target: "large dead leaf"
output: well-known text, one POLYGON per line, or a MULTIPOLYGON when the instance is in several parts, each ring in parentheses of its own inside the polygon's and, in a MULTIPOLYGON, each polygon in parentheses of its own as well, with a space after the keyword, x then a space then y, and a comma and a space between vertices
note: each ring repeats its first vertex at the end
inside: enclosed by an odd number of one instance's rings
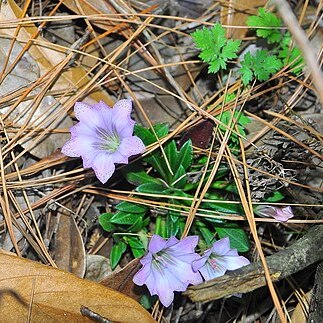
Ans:
POLYGON ((72 274, 48 267, 38 263, 1 252, 0 253, 0 293, 1 297, 0 310, 2 322, 35 322, 39 323, 46 322, 92 322, 87 317, 83 317, 80 313, 81 306, 85 306, 92 311, 113 322, 155 322, 150 315, 141 305, 127 296, 96 283, 84 280, 77 277, 72 274))

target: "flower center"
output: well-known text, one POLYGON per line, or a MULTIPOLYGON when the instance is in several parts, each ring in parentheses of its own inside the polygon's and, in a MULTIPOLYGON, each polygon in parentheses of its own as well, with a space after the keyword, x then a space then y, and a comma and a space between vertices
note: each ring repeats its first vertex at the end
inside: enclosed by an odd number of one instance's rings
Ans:
POLYGON ((105 150, 109 152, 110 153, 114 153, 118 148, 120 144, 120 139, 116 131, 112 131, 111 133, 104 129, 98 127, 97 132, 98 136, 100 139, 100 141, 94 145, 101 150, 105 150))
POLYGON ((153 260, 152 264, 156 267, 155 268, 162 270, 163 268, 167 268, 167 267, 176 265, 176 263, 171 255, 164 251, 161 251, 156 254, 153 254, 153 260))

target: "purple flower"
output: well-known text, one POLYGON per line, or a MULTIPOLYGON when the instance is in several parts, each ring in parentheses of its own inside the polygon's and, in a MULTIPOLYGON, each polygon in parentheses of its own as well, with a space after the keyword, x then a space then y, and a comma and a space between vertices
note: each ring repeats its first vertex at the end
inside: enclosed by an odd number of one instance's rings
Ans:
POLYGON ((254 208, 254 212, 258 215, 264 217, 272 217, 281 222, 285 222, 289 219, 293 217, 294 217, 294 215, 290 206, 282 208, 266 205, 258 205, 254 208))
POLYGON ((70 130, 71 134, 71 139, 62 146, 62 153, 70 157, 82 157, 84 168, 93 168, 97 178, 103 183, 107 182, 115 170, 115 163, 127 164, 130 156, 142 153, 146 149, 140 138, 132 135, 135 121, 131 119, 132 101, 124 99, 117 102, 112 109, 102 101, 92 106, 81 102, 76 103, 74 109, 76 118, 81 122, 74 125, 70 130))
POLYGON ((153 235, 148 246, 148 252, 140 261, 143 266, 133 278, 134 283, 141 286, 146 283, 151 295, 158 295, 162 304, 167 307, 171 304, 174 298, 174 291, 185 291, 189 284, 197 284, 202 282, 202 278, 199 273, 193 272, 191 264, 193 260, 197 259, 200 256, 194 252, 194 250, 198 242, 198 236, 190 236, 178 241, 177 237, 172 237, 166 240, 157 235, 153 235))
POLYGON ((251 262, 246 258, 239 255, 236 249, 230 249, 230 241, 228 237, 226 237, 215 242, 211 248, 205 251, 203 255, 199 259, 193 260, 192 265, 193 271, 195 272, 199 271, 203 277, 206 281, 215 278, 222 276, 228 270, 234 270, 247 265, 251 262))

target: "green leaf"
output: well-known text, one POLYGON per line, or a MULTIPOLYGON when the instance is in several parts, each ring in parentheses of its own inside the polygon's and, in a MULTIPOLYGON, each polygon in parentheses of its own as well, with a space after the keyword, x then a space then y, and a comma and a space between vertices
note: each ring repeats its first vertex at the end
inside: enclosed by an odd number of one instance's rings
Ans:
POLYGON ((162 193, 165 188, 165 187, 163 184, 159 183, 146 183, 142 184, 135 189, 138 192, 142 193, 157 194, 162 194, 162 193))
POLYGON ((214 233, 212 233, 206 225, 206 224, 199 220, 197 220, 196 219, 195 224, 200 232, 202 236, 205 241, 206 245, 210 246, 211 245, 214 238, 214 233))
POLYGON ((146 220, 150 221, 148 220, 151 220, 148 218, 144 220, 143 221, 142 217, 139 217, 133 224, 133 225, 128 228, 127 231, 128 232, 136 233, 140 231, 148 224, 146 220))
MULTIPOLYGON (((135 124, 134 129, 134 134, 140 138, 144 143, 146 146, 151 144, 157 141, 157 139, 155 135, 152 130, 149 129, 141 126, 137 124, 135 124)), ((169 126, 165 123, 161 123, 163 124, 157 124, 153 126, 154 129, 156 134, 159 139, 167 135, 169 131, 169 126)))
POLYGON ((144 249, 144 247, 142 243, 139 239, 138 237, 132 236, 125 236, 124 238, 128 243, 131 248, 140 249, 144 249))
POLYGON ((254 77, 261 81, 266 81, 275 73, 280 70, 282 66, 282 62, 274 55, 270 55, 267 50, 257 50, 253 56, 249 52, 245 54, 244 59, 241 63, 240 73, 242 74, 242 80, 245 85, 249 83, 254 77))
POLYGON ((112 270, 117 266, 123 254, 126 250, 127 246, 126 243, 121 240, 114 244, 111 250, 110 257, 110 262, 112 270))
POLYGON ((155 233, 157 235, 161 236, 163 238, 167 238, 166 220, 165 216, 158 215, 156 218, 155 233))
POLYGON ((182 165, 185 170, 186 170, 190 167, 192 163, 193 157, 192 143, 191 140, 189 140, 185 142, 181 148, 177 156, 177 166, 182 165))
POLYGON ((148 207, 143 205, 133 203, 125 201, 122 202, 117 204, 115 207, 118 211, 120 211, 128 213, 145 213, 148 209, 148 207))
POLYGON ((172 217, 170 213, 167 216, 166 223, 167 237, 176 236, 179 230, 179 217, 177 212, 171 212, 172 213, 172 217), (177 213, 177 217, 175 214, 177 213))
POLYGON ((158 151, 157 151, 150 154, 146 157, 144 158, 144 162, 145 161, 151 165, 162 177, 166 182, 168 179, 169 170, 168 169, 165 163, 165 162, 158 151))
POLYGON ((120 225, 126 224, 130 225, 134 224, 137 220, 138 218, 142 218, 143 214, 139 214, 131 213, 126 212, 118 211, 111 217, 110 222, 117 224, 122 224, 120 225))
POLYGON ((204 62, 209 63, 208 73, 214 73, 218 72, 221 68, 226 69, 226 65, 228 60, 237 57, 237 52, 239 49, 241 42, 237 40, 228 40, 225 35, 226 33, 224 28, 217 22, 211 29, 205 28, 195 31, 192 35, 194 41, 196 45, 201 51, 199 56, 204 62))
POLYGON ((145 254, 145 250, 143 249, 131 248, 131 250, 133 254, 133 255, 135 258, 139 258, 143 256, 145 254))
POLYGON ((250 247, 250 243, 247 235, 244 230, 240 228, 237 224, 233 223, 228 223, 221 226, 216 225, 214 227, 220 238, 230 237, 229 238, 230 240, 230 244, 231 248, 236 249, 240 252, 246 252, 248 251, 250 247))
POLYGON ((302 70, 304 66, 304 59, 301 53, 300 49, 294 46, 292 40, 290 33, 287 32, 284 36, 278 55, 283 61, 284 66, 290 65, 290 69, 293 74, 298 75, 302 70))
POLYGON ((129 183, 137 186, 144 183, 159 182, 159 180, 147 174, 144 168, 141 166, 137 164, 131 164, 126 167, 122 168, 122 173, 123 175, 129 183))
POLYGON ((187 179, 186 172, 183 166, 181 165, 180 165, 177 170, 172 180, 171 186, 173 186, 179 189, 184 188, 187 179))
POLYGON ((264 200, 266 202, 277 202, 282 200, 286 197, 279 191, 276 191, 272 192, 270 196, 266 197, 264 200))
POLYGON ((114 231, 116 228, 116 226, 112 223, 110 221, 113 215, 113 213, 104 213, 99 216, 99 223, 104 230, 108 232, 114 231))
POLYGON ((166 123, 158 123, 154 125, 153 126, 153 127, 159 139, 165 137, 169 132, 169 125, 166 123))
POLYGON ((279 43, 281 41, 282 37, 280 30, 277 28, 281 27, 281 20, 274 14, 269 12, 264 8, 259 8, 258 12, 258 16, 249 16, 247 20, 247 25, 250 27, 267 27, 265 28, 256 28, 256 32, 258 37, 265 38, 269 44, 275 43, 279 43))
MULTIPOLYGON (((165 154, 169 163, 170 167, 174 173, 176 171, 178 166, 177 159, 177 151, 176 144, 174 140, 172 140, 164 147, 165 154)), ((166 161, 165 163, 164 170, 166 167, 166 161)))

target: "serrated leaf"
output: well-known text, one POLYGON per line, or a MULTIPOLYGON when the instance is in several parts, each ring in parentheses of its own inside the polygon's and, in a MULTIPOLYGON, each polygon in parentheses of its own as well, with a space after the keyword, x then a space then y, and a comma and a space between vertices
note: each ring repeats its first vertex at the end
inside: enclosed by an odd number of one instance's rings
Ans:
POLYGON ((241 63, 240 73, 242 74, 242 80, 245 85, 249 83, 252 79, 252 76, 257 78, 260 81, 265 81, 267 80, 282 67, 282 63, 279 58, 274 55, 270 55, 267 50, 257 50, 255 54, 251 56, 250 52, 245 54, 244 59, 241 63))
POLYGON ((146 206, 129 202, 125 201, 119 203, 114 207, 119 211, 120 211, 128 213, 144 213, 149 209, 146 206))
POLYGON ((110 258, 110 264, 112 269, 115 269, 121 259, 122 256, 125 251, 126 251, 127 247, 126 243, 124 241, 120 240, 121 241, 116 242, 111 249, 110 258))
POLYGON ((229 237, 230 241, 230 247, 234 249, 236 249, 240 252, 246 252, 248 251, 250 247, 250 243, 247 235, 245 231, 238 226, 237 224, 231 223, 230 224, 226 224, 222 226, 214 226, 214 227, 220 238, 222 238, 229 237))
POLYGON ((225 35, 226 33, 224 28, 217 22, 211 29, 203 27, 203 29, 195 31, 192 35, 194 41, 196 45, 202 52, 198 55, 204 62, 209 63, 209 73, 214 73, 218 72, 221 68, 225 70, 227 66, 226 64, 228 60, 237 57, 236 51, 237 53, 241 42, 237 40, 228 40, 225 35))
POLYGON ((259 8, 258 12, 258 16, 252 16, 248 17, 247 22, 248 27, 267 27, 265 28, 256 28, 256 32, 258 37, 265 38, 269 44, 274 43, 278 43, 281 41, 282 37, 281 33, 279 29, 274 29, 281 27, 281 20, 274 14, 268 11, 264 8, 259 8))
POLYGON ((113 223, 109 222, 113 215, 113 213, 104 213, 99 216, 99 223, 104 230, 108 232, 110 232, 116 229, 116 227, 113 223))
POLYGON ((138 214, 126 212, 118 211, 111 217, 110 221, 111 223, 124 225, 125 224, 130 225, 134 224, 137 220, 138 218, 142 218, 143 214, 138 214))

